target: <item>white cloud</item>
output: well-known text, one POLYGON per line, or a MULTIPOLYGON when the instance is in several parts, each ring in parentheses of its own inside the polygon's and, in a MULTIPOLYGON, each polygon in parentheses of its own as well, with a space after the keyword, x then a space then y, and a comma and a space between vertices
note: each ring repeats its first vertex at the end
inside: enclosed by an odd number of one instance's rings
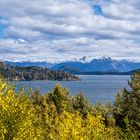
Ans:
POLYGON ((1 7, 0 11, 1 15, 8 18, 8 22, 6 19, 5 21, 8 26, 4 31, 5 35, 5 38, 0 40, 0 52, 2 53, 1 57, 11 57, 30 58, 47 57, 51 57, 56 56, 65 59, 69 57, 76 57, 80 58, 84 55, 89 55, 93 56, 102 55, 108 55, 114 58, 140 59, 139 55, 140 49, 140 17, 139 13, 140 1, 138 0, 129 0, 125 1, 115 0, 111 0, 110 2, 106 2, 103 0, 96 1, 88 0, 38 0, 23 0, 1 0, 0 3, 1 7), (104 15, 97 15, 94 13, 93 4, 97 4, 101 6, 104 15), (23 43, 15 41, 20 39, 28 41, 23 43))

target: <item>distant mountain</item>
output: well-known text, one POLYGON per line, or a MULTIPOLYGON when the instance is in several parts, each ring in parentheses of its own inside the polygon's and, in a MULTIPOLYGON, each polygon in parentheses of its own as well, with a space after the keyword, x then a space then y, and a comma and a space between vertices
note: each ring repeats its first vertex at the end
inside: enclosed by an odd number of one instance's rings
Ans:
POLYGON ((10 65, 13 66, 25 67, 32 66, 45 67, 50 68, 54 66, 55 64, 49 62, 41 61, 31 62, 33 61, 23 61, 19 62, 21 61, 17 62, 9 61, 4 61, 5 63, 10 65))
POLYGON ((132 71, 138 69, 140 69, 140 62, 131 61, 127 60, 116 60, 112 59, 109 57, 93 58, 95 59, 88 58, 85 56, 80 59, 74 59, 70 61, 56 63, 46 62, 42 61, 44 62, 38 61, 40 62, 14 62, 6 61, 6 63, 11 65, 14 66, 23 66, 21 67, 28 66, 34 66, 47 67, 52 70, 62 70, 69 73, 75 74, 79 74, 89 72, 89 73, 94 72, 101 72, 108 73, 108 72, 112 73, 127 72, 132 71))
POLYGON ((76 71, 77 69, 77 73, 79 72, 83 73, 84 72, 127 72, 132 71, 138 69, 140 69, 140 62, 136 62, 124 60, 114 60, 108 57, 103 57, 105 58, 93 59, 92 61, 88 62, 83 62, 85 63, 76 61, 74 62, 72 61, 64 62, 57 64, 52 67, 51 68, 51 69, 56 70, 60 70, 60 69, 68 72, 70 70, 68 69, 69 67, 71 72, 71 73, 76 73, 75 69, 76 71), (71 70, 74 69, 74 71, 72 72, 71 70))

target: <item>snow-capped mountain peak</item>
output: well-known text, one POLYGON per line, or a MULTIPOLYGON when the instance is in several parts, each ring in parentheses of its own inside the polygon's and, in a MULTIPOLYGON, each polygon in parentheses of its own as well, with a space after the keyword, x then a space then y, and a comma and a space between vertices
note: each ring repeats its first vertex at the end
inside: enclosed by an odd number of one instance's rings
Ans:
POLYGON ((65 61, 61 58, 62 59, 51 57, 53 58, 41 58, 37 60, 35 59, 25 59, 22 61, 20 60, 19 62, 17 59, 13 59, 13 57, 10 61, 7 59, 5 59, 6 63, 15 66, 34 66, 47 67, 56 70, 63 70, 65 71, 67 69, 74 70, 82 72, 92 72, 96 71, 111 72, 117 71, 118 72, 125 72, 134 70, 139 69, 140 69, 140 62, 136 62, 127 60, 120 60, 112 59, 111 57, 105 56, 98 58, 94 58, 91 56, 82 56, 84 57, 77 59, 79 58, 72 58, 68 60, 65 60, 65 61))

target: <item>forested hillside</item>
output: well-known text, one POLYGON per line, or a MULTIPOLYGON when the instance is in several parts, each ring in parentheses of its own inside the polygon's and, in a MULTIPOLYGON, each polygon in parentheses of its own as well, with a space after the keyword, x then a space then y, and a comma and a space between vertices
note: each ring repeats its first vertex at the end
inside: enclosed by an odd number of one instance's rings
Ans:
POLYGON ((77 76, 70 74, 67 73, 62 71, 48 70, 50 69, 35 66, 25 67, 17 67, 16 65, 16 67, 5 64, 2 62, 0 62, 0 70, 4 78, 10 80, 79 80, 79 78, 77 76))

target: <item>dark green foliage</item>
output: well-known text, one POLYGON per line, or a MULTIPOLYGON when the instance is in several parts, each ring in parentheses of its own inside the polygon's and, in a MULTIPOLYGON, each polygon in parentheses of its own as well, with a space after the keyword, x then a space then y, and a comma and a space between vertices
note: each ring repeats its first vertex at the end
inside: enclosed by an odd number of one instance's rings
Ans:
POLYGON ((75 110, 80 112, 82 114, 83 118, 85 118, 88 112, 94 111, 92 109, 92 107, 89 102, 88 99, 86 99, 82 93, 78 93, 80 94, 77 94, 77 96, 73 97, 71 101, 72 105, 72 108, 75 112, 75 110))
POLYGON ((14 67, 9 65, 3 64, 5 63, 0 62, 0 72, 2 73, 3 77, 9 80, 24 80, 22 81, 27 80, 27 81, 34 80, 79 80, 79 78, 77 76, 70 74, 67 73, 62 71, 53 71, 46 68, 40 67, 30 66, 32 67, 14 67))
POLYGON ((99 111, 102 115, 104 118, 104 122, 107 127, 111 126, 112 127, 116 126, 115 125, 115 120, 113 116, 113 108, 112 104, 108 103, 104 106, 99 102, 95 104, 97 105, 94 106, 94 111, 99 111))
POLYGON ((58 83, 59 84, 56 84, 53 90, 43 96, 40 95, 39 91, 35 91, 32 95, 31 97, 33 101, 34 104, 42 106, 40 107, 44 109, 47 103, 50 107, 52 104, 54 105, 56 110, 58 114, 60 114, 65 110, 72 112, 79 111, 83 118, 86 117, 87 113, 94 111, 92 106, 89 102, 88 99, 86 99, 82 93, 77 94, 77 96, 71 97, 70 95, 70 91, 68 89, 64 88, 58 83))
POLYGON ((69 101, 70 99, 69 94, 69 90, 65 89, 67 88, 62 88, 60 84, 56 84, 52 92, 48 93, 47 98, 47 102, 50 103, 48 102, 53 102, 53 103, 55 106, 58 114, 62 112, 64 111, 62 110, 65 110, 68 106, 69 101))
POLYGON ((114 111, 113 113, 116 120, 116 125, 121 127, 122 128, 127 129, 127 128, 125 120, 127 119, 127 125, 129 121, 129 123, 130 129, 131 127, 133 132, 134 130, 140 137, 139 129, 140 131, 140 71, 138 71, 131 77, 131 81, 129 83, 131 90, 129 91, 125 89, 117 95, 116 100, 114 104, 114 111))

